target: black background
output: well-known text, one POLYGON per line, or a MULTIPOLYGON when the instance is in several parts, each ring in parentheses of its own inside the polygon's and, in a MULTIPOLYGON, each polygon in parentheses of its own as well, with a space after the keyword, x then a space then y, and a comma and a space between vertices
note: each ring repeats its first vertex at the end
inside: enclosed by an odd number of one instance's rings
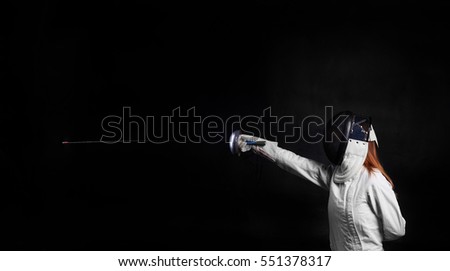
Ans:
MULTIPOLYGON (((381 147, 380 153, 386 169, 394 180, 399 202, 407 222, 407 233, 403 239, 384 245, 389 250, 446 250, 449 241, 447 199, 449 56, 449 9, 445 6, 308 6, 288 1, 208 2, 155 4, 151 1, 36 1, 30 4, 13 1, 0 4, 1 31, 0 182, 1 250, 328 250, 327 192, 252 155, 239 158, 231 156, 225 143, 111 144, 61 145, 62 140, 98 140, 101 135, 100 121, 107 115, 120 115, 124 106, 130 106, 133 114, 143 116, 169 115, 176 106, 184 110, 195 106, 197 116, 215 115, 225 118, 234 115, 260 115, 269 106, 275 116, 291 115, 300 120, 308 115, 324 116, 324 106, 334 106, 335 111, 350 110, 373 117, 381 147)), ((323 162, 327 162, 321 144, 286 144, 280 140, 280 146, 323 162)))

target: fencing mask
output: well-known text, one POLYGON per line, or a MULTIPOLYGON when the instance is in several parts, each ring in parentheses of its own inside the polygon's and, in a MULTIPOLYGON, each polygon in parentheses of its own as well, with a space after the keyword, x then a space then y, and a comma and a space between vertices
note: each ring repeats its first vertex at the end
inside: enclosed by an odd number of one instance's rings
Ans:
POLYGON ((362 142, 375 141, 378 146, 378 144, 375 133, 372 126, 372 121, 370 117, 365 117, 359 116, 350 111, 345 111, 335 115, 328 123, 326 123, 323 143, 325 152, 329 160, 336 165, 341 165, 345 155, 348 146, 349 140, 354 140, 357 142, 362 142))

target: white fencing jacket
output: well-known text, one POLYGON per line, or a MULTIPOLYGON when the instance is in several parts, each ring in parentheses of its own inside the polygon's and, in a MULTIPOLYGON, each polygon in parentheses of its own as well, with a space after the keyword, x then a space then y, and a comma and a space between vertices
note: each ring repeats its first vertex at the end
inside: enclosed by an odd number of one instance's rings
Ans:
POLYGON ((329 191, 328 211, 330 234, 330 245, 332 250, 383 250, 382 242, 399 238, 405 234, 405 220, 402 216, 395 194, 390 184, 382 174, 378 171, 370 173, 363 165, 367 153, 368 147, 366 142, 350 139, 341 166, 327 166, 312 160, 302 157, 282 148, 278 147, 276 142, 266 141, 265 147, 253 146, 253 151, 273 161, 279 166, 289 172, 302 177, 329 191))

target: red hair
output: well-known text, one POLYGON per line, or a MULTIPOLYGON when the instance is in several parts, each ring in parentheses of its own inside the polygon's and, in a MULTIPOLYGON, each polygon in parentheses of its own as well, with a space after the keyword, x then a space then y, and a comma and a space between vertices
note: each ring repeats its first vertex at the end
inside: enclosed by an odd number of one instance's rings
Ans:
POLYGON ((368 153, 365 160, 364 165, 368 170, 371 174, 376 169, 378 169, 383 175, 391 185, 393 189, 394 188, 394 184, 392 180, 386 172, 379 160, 377 153, 377 149, 376 145, 374 141, 370 141, 369 143, 368 141, 368 153))

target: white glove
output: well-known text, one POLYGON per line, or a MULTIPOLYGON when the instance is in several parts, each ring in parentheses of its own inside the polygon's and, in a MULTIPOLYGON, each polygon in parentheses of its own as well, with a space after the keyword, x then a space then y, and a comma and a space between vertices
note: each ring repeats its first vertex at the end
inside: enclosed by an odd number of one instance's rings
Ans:
POLYGON ((246 141, 255 141, 259 140, 259 138, 249 135, 241 134, 240 136, 239 134, 238 142, 239 148, 241 152, 246 152, 252 149, 258 147, 253 145, 248 145, 246 141))
POLYGON ((277 143, 253 136, 249 135, 241 134, 238 139, 238 145, 241 152, 246 152, 250 150, 259 155, 264 157, 269 160, 273 162, 275 162, 276 159, 277 143), (252 145, 247 144, 247 141, 254 141, 252 142, 260 141, 264 141, 265 145, 264 146, 252 145))

